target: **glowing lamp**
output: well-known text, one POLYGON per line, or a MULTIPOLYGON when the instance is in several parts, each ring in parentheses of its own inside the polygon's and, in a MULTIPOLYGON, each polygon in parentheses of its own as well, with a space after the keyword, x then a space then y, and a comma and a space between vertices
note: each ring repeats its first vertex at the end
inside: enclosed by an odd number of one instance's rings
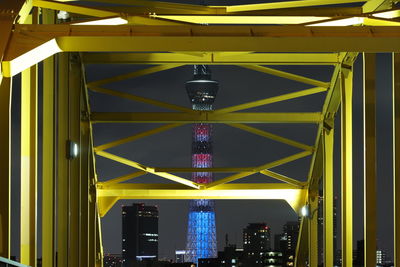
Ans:
POLYGON ((68 140, 67 143, 67 159, 73 159, 78 157, 79 153, 79 148, 77 143, 72 141, 73 140, 68 140))
POLYGON ((309 218, 311 217, 310 206, 307 204, 305 205, 301 208, 300 213, 302 217, 309 218))

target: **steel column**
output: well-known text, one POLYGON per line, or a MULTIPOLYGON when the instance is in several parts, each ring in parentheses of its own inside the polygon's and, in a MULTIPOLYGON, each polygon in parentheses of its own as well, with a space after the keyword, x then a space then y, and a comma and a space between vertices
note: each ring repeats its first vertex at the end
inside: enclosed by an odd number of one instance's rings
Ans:
MULTIPOLYGON (((55 108, 54 104, 55 96, 55 60, 53 56, 43 61, 43 117, 42 144, 43 147, 42 158, 42 229, 47 229, 42 232, 42 267, 52 267, 56 265, 55 258, 56 239, 55 238, 55 194, 56 190, 55 175, 55 123, 55 108)), ((42 10, 43 18, 43 23, 53 23, 55 19, 55 12, 47 10, 42 10)))
POLYGON ((364 65, 364 97, 363 101, 364 129, 364 243, 364 257, 365 267, 376 267, 376 237, 377 239, 376 232, 377 225, 376 214, 376 139, 375 120, 376 100, 375 77, 376 72, 375 67, 376 63, 375 58, 375 54, 371 54, 363 53, 364 65))
POLYGON ((343 67, 341 73, 341 160, 342 164, 341 177, 341 186, 342 224, 341 223, 342 231, 342 267, 352 267, 353 263, 353 216, 352 218, 353 210, 352 187, 352 88, 352 80, 353 76, 352 72, 352 68, 343 67))
POLYGON ((20 253, 21 263, 32 266, 36 266, 37 242, 37 92, 37 66, 34 66, 22 72, 21 101, 21 189, 21 220, 20 229, 21 233, 20 240, 20 253))
POLYGON ((68 94, 69 56, 66 52, 58 56, 58 75, 57 108, 57 124, 58 130, 57 144, 58 148, 57 159, 57 202, 57 252, 57 267, 67 267, 69 262, 69 238, 68 240, 69 232, 69 179, 68 162, 66 158, 67 153, 66 146, 68 138, 68 94))
POLYGON ((308 232, 309 236, 308 247, 308 258, 309 266, 312 267, 317 267, 318 265, 318 247, 319 249, 318 240, 318 193, 314 191, 309 191, 309 195, 308 202, 310 206, 310 218, 308 218, 308 227, 309 231, 308 232))
POLYGON ((393 173, 394 171, 393 183, 394 193, 393 191, 394 201, 394 267, 400 267, 400 200, 400 135, 400 53, 393 53, 393 173))
POLYGON ((10 214, 11 206, 11 107, 12 87, 11 78, 5 78, 0 75, 0 147, 3 149, 0 149, 0 256, 6 258, 10 258, 10 239, 11 231, 10 222, 11 212, 10 214))
POLYGON ((323 252, 324 258, 323 262, 325 267, 329 267, 333 266, 334 262, 334 234, 333 213, 334 215, 333 206, 334 191, 333 188, 333 153, 334 133, 334 129, 324 129, 323 132, 324 156, 324 168, 323 191, 323 226, 324 224, 323 233, 323 252))

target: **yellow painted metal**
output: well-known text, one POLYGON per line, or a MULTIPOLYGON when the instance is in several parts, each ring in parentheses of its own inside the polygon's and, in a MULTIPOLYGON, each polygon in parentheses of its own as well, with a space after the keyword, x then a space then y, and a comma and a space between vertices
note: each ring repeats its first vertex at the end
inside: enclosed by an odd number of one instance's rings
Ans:
POLYGON ((124 64, 202 64, 247 64, 270 65, 333 65, 339 63, 338 53, 254 53, 233 52, 228 54, 217 52, 213 53, 206 52, 198 55, 191 55, 183 53, 83 53, 83 61, 86 63, 101 63, 124 64))
MULTIPOLYGON (((349 3, 359 2, 361 0, 326 0, 322 1, 318 0, 300 0, 298 1, 286 1, 271 3, 252 4, 227 6, 226 8, 227 12, 233 12, 252 11, 257 10, 278 9, 290 8, 307 7, 314 6, 329 5, 349 3)), ((367 0, 364 0, 360 2, 365 2, 367 0)))
POLYGON ((69 251, 68 255, 69 259, 68 263, 70 267, 79 266, 81 253, 80 218, 81 213, 80 206, 80 202, 82 201, 80 191, 82 177, 80 171, 80 164, 82 149, 84 149, 81 145, 80 139, 81 115, 81 88, 82 86, 81 67, 79 55, 71 52, 69 60, 68 94, 68 119, 69 135, 68 139, 77 144, 80 151, 77 157, 68 161, 69 167, 69 171, 68 175, 69 183, 69 251))
POLYGON ((376 267, 376 257, 375 253, 377 249, 376 238, 377 240, 377 210, 376 187, 376 126, 375 122, 376 112, 376 54, 367 54, 363 53, 364 93, 363 105, 364 125, 364 193, 364 257, 365 267, 376 267))
POLYGON ((375 11, 380 10, 390 9, 393 5, 393 1, 387 0, 368 0, 362 7, 364 13, 367 13, 375 11))
POLYGON ((20 8, 18 13, 18 17, 17 22, 20 24, 26 23, 26 21, 28 18, 32 10, 33 6, 32 4, 33 0, 28 0, 24 1, 18 0, 14 2, 19 2, 19 4, 23 3, 23 4, 20 8))
POLYGON ((308 246, 308 258, 309 266, 312 267, 317 267, 318 265, 318 247, 319 249, 318 239, 318 196, 317 192, 310 192, 309 190, 308 197, 308 203, 310 207, 311 216, 308 220, 308 235, 309 233, 308 239, 309 237, 308 246))
POLYGON ((245 65, 241 67, 244 67, 250 69, 268 74, 275 76, 292 80, 303 83, 309 84, 314 86, 327 88, 329 87, 329 83, 328 82, 324 82, 313 79, 298 75, 282 71, 267 67, 261 66, 257 66, 245 65))
POLYGON ((160 107, 177 111, 184 112, 193 112, 193 110, 188 108, 156 100, 143 97, 135 95, 116 91, 94 86, 91 86, 90 89, 91 90, 95 92, 106 94, 117 97, 125 98, 130 100, 144 103, 160 107))
POLYGON ((155 134, 174 128, 183 125, 181 124, 167 124, 160 127, 155 128, 147 131, 124 138, 114 141, 95 147, 95 151, 101 151, 120 145, 130 142, 155 134))
POLYGON ((126 199, 279 199, 286 200, 291 207, 297 212, 301 206, 305 204, 305 199, 306 189, 299 189, 298 187, 282 183, 274 184, 270 183, 264 184, 256 183, 258 184, 226 184, 217 186, 212 189, 189 189, 185 186, 177 184, 135 184, 130 183, 126 184, 116 184, 106 187, 97 189, 97 195, 98 199, 106 197, 111 199, 101 202, 104 206, 99 205, 100 214, 105 214, 104 212, 109 209, 109 205, 115 200, 111 198, 126 199))
POLYGON ((294 185, 299 187, 302 188, 306 185, 306 183, 286 176, 269 170, 261 170, 260 173, 273 178, 279 180, 288 184, 294 185))
POLYGON ((6 258, 10 258, 11 248, 10 240, 11 236, 11 162, 11 106, 12 84, 12 80, 9 78, 5 78, 0 76, 0 147, 3 147, 0 151, 0 205, 0 256, 6 258))
POLYGON ((255 101, 229 107, 215 110, 213 114, 219 114, 233 112, 247 109, 261 106, 288 100, 297 98, 310 95, 315 94, 322 92, 324 92, 328 89, 325 87, 314 87, 316 88, 312 88, 292 93, 285 94, 260 100, 255 101))
POLYGON ((38 121, 37 117, 38 89, 37 67, 35 66, 22 72, 21 91, 21 174, 21 199, 20 206, 21 221, 20 228, 20 255, 21 263, 31 266, 36 266, 37 262, 37 194, 37 156, 38 152, 37 147, 37 125, 38 121))
POLYGON ((193 123, 317 123, 321 122, 321 114, 317 112, 311 113, 264 113, 260 112, 256 113, 235 113, 217 114, 211 111, 212 112, 173 113, 175 112, 156 113, 148 112, 134 113, 116 112, 118 113, 108 112, 93 112, 91 115, 91 121, 94 123, 119 123, 123 122, 130 123, 180 123, 184 124, 193 123))
POLYGON ((57 59, 58 63, 57 110, 57 131, 58 135, 57 140, 57 215, 57 266, 62 267, 68 267, 69 259, 68 257, 69 253, 69 243, 68 239, 69 235, 69 194, 68 163, 66 157, 67 153, 66 148, 66 143, 68 139, 68 102, 64 100, 68 99, 69 54, 67 53, 58 55, 57 59))
POLYGON ((330 17, 306 16, 229 16, 213 15, 215 16, 207 15, 197 15, 193 16, 187 15, 151 15, 151 17, 170 20, 199 24, 239 24, 243 25, 246 24, 250 24, 254 25, 261 24, 269 25, 274 24, 280 24, 284 25, 293 24, 300 24, 314 22, 322 20, 330 19, 330 17))
POLYGON ((163 172, 156 172, 155 173, 154 168, 148 167, 133 161, 127 159, 122 157, 120 157, 104 151, 97 151, 96 154, 103 157, 113 160, 118 162, 135 168, 144 171, 176 182, 194 188, 198 189, 199 185, 198 184, 188 180, 169 173, 163 172))
POLYGON ((371 52, 400 52, 400 34, 397 26, 333 27, 281 26, 171 26, 108 26, 60 25, 16 25, 11 39, 11 43, 2 64, 5 76, 12 76, 52 55, 62 51, 67 52, 85 52, 89 51, 98 52, 126 52, 133 51, 137 52, 172 51, 197 51, 213 52, 217 51, 246 52, 252 51, 257 52, 327 52, 348 51, 371 52))
POLYGON ((60 10, 66 11, 66 12, 79 14, 91 16, 96 17, 102 17, 117 16, 120 14, 115 12, 104 10, 99 9, 91 7, 87 7, 68 3, 62 3, 54 1, 36 0, 32 0, 33 2, 33 6, 34 6, 47 9, 60 10))
POLYGON ((309 226, 306 218, 302 217, 300 223, 298 239, 296 246, 296 251, 295 255, 294 264, 295 267, 304 267, 308 266, 307 262, 308 250, 308 228, 309 226))
POLYGON ((384 18, 389 19, 396 18, 400 17, 400 9, 396 9, 398 10, 393 10, 381 12, 379 12, 372 14, 372 16, 380 18, 384 18))
POLYGON ((352 84, 353 74, 351 69, 342 68, 341 79, 341 139, 341 158, 342 162, 341 169, 341 205, 342 221, 341 225, 342 229, 342 267, 352 267, 353 263, 353 205, 352 196, 353 192, 352 185, 352 163, 353 159, 352 154, 352 96, 352 84))
POLYGON ((231 176, 220 179, 206 185, 206 188, 212 188, 216 186, 228 183, 256 173, 261 171, 285 164, 307 156, 311 154, 312 153, 308 151, 304 151, 275 161, 265 164, 256 168, 252 171, 242 172, 235 174, 231 176))
POLYGON ((100 216, 98 211, 96 211, 96 262, 95 266, 98 267, 103 267, 103 259, 104 255, 102 243, 102 232, 100 216))
POLYGON ((393 184, 394 210, 394 267, 400 267, 400 200, 400 135, 400 53, 393 53, 392 59, 393 87, 393 107, 392 105, 393 113, 393 184))
POLYGON ((120 75, 118 75, 114 77, 100 80, 88 83, 86 86, 90 88, 93 87, 102 86, 101 85, 120 81, 128 79, 136 78, 142 76, 147 75, 161 71, 170 69, 182 66, 182 64, 170 64, 166 65, 161 65, 148 68, 137 71, 132 72, 120 75))
POLYGON ((270 133, 266 131, 262 130, 243 124, 226 124, 228 125, 254 134, 268 138, 272 140, 276 141, 295 147, 308 151, 313 151, 313 147, 284 137, 274 134, 270 133))
POLYGON ((400 22, 388 20, 389 19, 382 19, 366 17, 349 17, 351 18, 346 18, 334 19, 321 22, 313 23, 307 25, 312 26, 353 26, 357 25, 362 26, 400 26, 400 22))
POLYGON ((99 215, 100 217, 104 217, 107 213, 114 205, 119 199, 119 197, 100 197, 97 199, 98 205, 99 215))
POLYGON ((102 184, 107 185, 107 186, 112 184, 121 183, 143 175, 147 174, 147 172, 143 171, 139 171, 124 175, 116 178, 110 179, 104 182, 99 182, 96 184, 102 184))
MULTIPOLYGON (((55 75, 54 77, 55 62, 54 57, 46 59, 43 63, 43 114, 42 147, 43 145, 42 154, 42 216, 42 229, 46 229, 46 231, 42 231, 42 263, 43 267, 50 267, 55 266, 55 204, 55 161, 55 138, 54 133, 55 127, 54 123, 55 117, 55 111, 54 100, 55 96, 54 92, 55 84, 55 75)), ((55 16, 53 12, 45 10, 43 10, 43 19, 46 21, 54 20, 55 16)))
POLYGON ((334 135, 334 128, 330 129, 324 129, 323 134, 324 156, 324 161, 323 192, 323 243, 323 258, 324 266, 333 266, 335 257, 334 233, 335 235, 334 226, 334 198, 333 167, 333 163, 334 135))

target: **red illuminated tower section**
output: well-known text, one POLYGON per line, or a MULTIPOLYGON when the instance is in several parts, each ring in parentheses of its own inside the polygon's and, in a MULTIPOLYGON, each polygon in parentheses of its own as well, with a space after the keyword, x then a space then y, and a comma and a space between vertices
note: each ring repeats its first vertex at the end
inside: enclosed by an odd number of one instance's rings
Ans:
MULTIPOLYGON (((209 200, 201 199, 199 200, 191 200, 189 212, 187 237, 186 256, 186 261, 197 262, 199 258, 217 258, 216 228, 215 221, 214 200, 209 200)), ((211 80, 211 72, 207 65, 194 65, 194 78, 186 83, 186 89, 192 104, 193 110, 199 110, 210 111, 219 87, 218 82, 211 80)), ((203 123, 193 124, 192 149, 192 167, 197 168, 211 168, 213 165, 212 140, 212 125, 203 123)), ((192 175, 192 180, 197 183, 212 183, 213 177, 211 172, 194 172, 192 175)))

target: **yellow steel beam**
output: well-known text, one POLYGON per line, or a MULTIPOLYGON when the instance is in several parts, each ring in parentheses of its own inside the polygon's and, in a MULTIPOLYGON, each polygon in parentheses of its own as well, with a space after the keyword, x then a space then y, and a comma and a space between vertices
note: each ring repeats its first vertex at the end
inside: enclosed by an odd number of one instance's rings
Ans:
POLYGON ((156 172, 155 173, 154 168, 148 167, 133 161, 127 159, 122 157, 120 157, 104 151, 99 151, 95 153, 98 155, 115 161, 135 168, 149 173, 153 174, 184 185, 197 189, 200 188, 198 184, 183 178, 164 172, 156 172))
POLYGON ((107 186, 112 184, 121 183, 143 175, 147 174, 147 172, 143 171, 138 171, 133 173, 132 173, 115 178, 107 180, 108 181, 102 182, 98 182, 98 184, 100 184, 107 185, 107 186))
POLYGON ((89 51, 98 52, 126 52, 135 51, 139 52, 170 51, 199 51, 212 52, 216 51, 259 52, 327 52, 348 51, 371 52, 400 52, 400 33, 397 26, 333 27, 279 26, 171 26, 167 27, 159 26, 108 26, 60 25, 16 25, 2 66, 5 77, 12 76, 54 54, 62 51, 67 52, 85 52, 89 51))
POLYGON ((268 98, 255 101, 242 104, 225 108, 215 110, 214 113, 217 114, 232 112, 261 106, 279 102, 297 98, 301 97, 315 94, 323 92, 324 92, 328 89, 325 87, 316 87, 309 89, 300 91, 277 96, 270 97, 268 98))
POLYGON ((288 163, 307 156, 311 154, 312 153, 308 151, 304 151, 275 161, 271 162, 255 168, 255 169, 251 171, 241 172, 228 177, 226 177, 210 183, 206 185, 206 188, 212 188, 216 186, 224 184, 249 176, 258 172, 288 163))
POLYGON ((250 69, 268 74, 279 77, 303 83, 309 84, 314 86, 328 88, 329 86, 329 82, 324 82, 313 79, 298 75, 282 71, 267 67, 261 66, 244 65, 241 67, 244 67, 250 69))
POLYGON ((395 9, 393 10, 386 11, 374 13, 373 12, 372 16, 380 18, 391 19, 400 17, 400 9, 395 9))
POLYGON ((0 256, 6 258, 10 258, 11 248, 10 237, 11 239, 11 164, 11 108, 12 86, 12 78, 5 78, 0 75, 0 146, 1 148, 0 153, 0 197, 0 256))
MULTIPOLYGON (((55 157, 55 147, 56 143, 55 132, 55 107, 54 103, 55 91, 55 60, 53 56, 43 61, 43 99, 42 146, 42 216, 42 229, 47 229, 42 232, 42 267, 52 267, 56 265, 55 258, 56 253, 55 249, 56 245, 55 224, 56 220, 55 207, 56 203, 55 201, 56 183, 54 173, 55 175, 55 166, 56 162, 55 157)), ((53 23, 55 20, 55 12, 48 10, 42 10, 43 23, 53 23)))
POLYGON ((238 111, 252 108, 270 104, 288 100, 319 93, 324 92, 328 89, 325 87, 314 87, 316 88, 312 88, 295 92, 272 97, 264 99, 246 103, 225 108, 215 110, 213 114, 220 114, 238 111))
MULTIPOLYGON (((107 187, 97 186, 97 195, 98 199, 105 198, 134 199, 279 199, 286 200, 296 212, 305 202, 306 189, 300 189, 294 186, 282 183, 274 184, 273 183, 259 184, 261 183, 253 184, 242 183, 238 184, 226 184, 217 186, 210 190, 206 189, 189 189, 185 186, 177 184, 135 184, 130 183, 126 184, 115 184, 107 187)), ((101 215, 108 208, 112 199, 103 206, 99 206, 101 215)))
POLYGON ((393 53, 392 59, 393 87, 393 102, 392 106, 393 114, 393 177, 394 217, 394 267, 400 267, 400 53, 393 53))
POLYGON ((342 200, 341 203, 342 221, 341 225, 342 229, 342 267, 352 267, 353 261, 353 221, 352 180, 353 179, 352 172, 352 163, 353 159, 352 154, 352 107, 352 80, 353 78, 352 69, 342 68, 341 79, 341 142, 341 163, 342 161, 341 169, 341 196, 342 200))
POLYGON ((296 250, 294 262, 294 266, 297 267, 307 267, 308 265, 307 261, 308 245, 308 223, 306 218, 302 217, 301 220, 299 230, 298 238, 296 246, 296 250))
POLYGON ((232 16, 224 15, 226 16, 216 15, 151 15, 151 17, 176 21, 199 24, 242 24, 240 25, 250 24, 254 25, 261 24, 267 25, 276 24, 282 25, 299 24, 309 23, 323 20, 330 19, 330 17, 306 16, 232 16))
POLYGON ((119 197, 99 197, 98 199, 97 197, 97 202, 99 215, 100 217, 104 217, 107 213, 114 205, 119 199, 119 197))
POLYGON ((94 63, 129 64, 213 64, 230 64, 247 64, 270 65, 333 65, 339 63, 338 53, 245 53, 241 52, 228 54, 215 52, 216 53, 205 53, 207 52, 196 55, 190 55, 183 53, 83 53, 83 61, 88 64, 94 63))
POLYGON ((270 177, 286 183, 289 184, 300 187, 301 188, 305 186, 306 184, 306 183, 286 176, 269 170, 261 170, 260 173, 270 177))
POLYGON ((349 17, 351 18, 346 18, 334 19, 321 22, 313 23, 307 25, 312 26, 352 26, 356 25, 365 26, 400 26, 400 22, 392 20, 386 19, 382 19, 366 17, 349 17))
POLYGON ((193 112, 193 110, 188 108, 168 103, 156 100, 143 97, 131 94, 129 94, 108 89, 94 86, 89 86, 90 90, 100 93, 107 94, 112 96, 124 98, 130 100, 144 103, 164 108, 182 112, 193 112))
POLYGON ((110 83, 116 82, 128 79, 136 78, 142 76, 170 69, 182 66, 182 64, 170 64, 166 65, 161 65, 148 68, 116 76, 113 77, 87 83, 87 87, 92 88, 90 87, 95 87, 110 83))
POLYGON ((364 243, 364 257, 365 267, 376 267, 376 254, 377 246, 376 242, 377 236, 377 219, 376 178, 376 126, 375 122, 376 106, 376 55, 374 54, 364 54, 364 69, 364 94, 363 98, 364 132, 364 243))
POLYGON ((34 267, 37 263, 37 159, 37 121, 38 123, 37 114, 38 90, 37 67, 35 66, 26 70, 22 73, 21 90, 21 193, 20 212, 21 216, 20 233, 20 255, 21 263, 34 267))
POLYGON ((68 138, 68 104, 66 100, 68 97, 69 55, 68 53, 58 55, 58 71, 57 75, 58 79, 57 94, 57 155, 56 160, 57 158, 57 266, 62 267, 68 267, 69 257, 68 259, 69 249, 68 243, 69 227, 69 213, 68 206, 69 208, 68 200, 69 194, 68 163, 66 157, 67 154, 66 145, 68 138))
POLYGON ((293 140, 277 135, 270 133, 266 131, 262 130, 243 124, 226 124, 228 125, 254 134, 268 138, 272 140, 276 141, 295 147, 308 151, 313 151, 314 149, 313 147, 293 140))
POLYGON ((193 123, 317 123, 321 122, 321 114, 317 112, 313 113, 238 113, 215 114, 214 112, 173 113, 175 112, 155 113, 150 112, 132 113, 119 112, 115 113, 111 112, 93 112, 91 115, 91 121, 94 123, 119 123, 123 122, 130 123, 180 123, 184 124, 193 123))
POLYGON ((91 16, 96 17, 101 17, 118 16, 119 14, 120 13, 100 9, 92 7, 89 7, 83 6, 67 3, 62 3, 55 1, 36 0, 32 0, 33 2, 33 6, 34 6, 46 9, 59 10, 66 11, 66 12, 79 14, 91 16))
POLYGON ((183 125, 181 124, 168 124, 160 127, 143 132, 124 138, 114 141, 95 147, 95 151, 101 151, 120 145, 130 142, 155 134, 174 128, 183 125))
POLYGON ((226 8, 227 12, 234 12, 251 11, 258 10, 277 9, 290 8, 307 7, 314 6, 329 5, 349 3, 360 2, 365 2, 366 0, 361 1, 359 0, 326 0, 322 1, 318 0, 300 0, 298 1, 287 1, 271 3, 252 4, 240 5, 227 6, 226 8))
POLYGON ((323 146, 324 154, 323 158, 324 162, 323 189, 323 232, 323 254, 325 266, 333 266, 335 257, 334 230, 334 192, 333 173, 333 169, 334 129, 332 128, 331 130, 325 129, 323 131, 323 146))
POLYGON ((318 247, 319 249, 318 239, 318 196, 317 192, 310 192, 310 188, 309 190, 308 195, 308 203, 310 208, 310 212, 311 214, 310 218, 307 218, 308 228, 309 239, 308 244, 308 257, 309 267, 317 267, 318 265, 318 247))
POLYGON ((368 13, 370 12, 382 10, 389 9, 393 6, 394 2, 395 1, 389 0, 368 0, 362 7, 364 13, 368 13))

